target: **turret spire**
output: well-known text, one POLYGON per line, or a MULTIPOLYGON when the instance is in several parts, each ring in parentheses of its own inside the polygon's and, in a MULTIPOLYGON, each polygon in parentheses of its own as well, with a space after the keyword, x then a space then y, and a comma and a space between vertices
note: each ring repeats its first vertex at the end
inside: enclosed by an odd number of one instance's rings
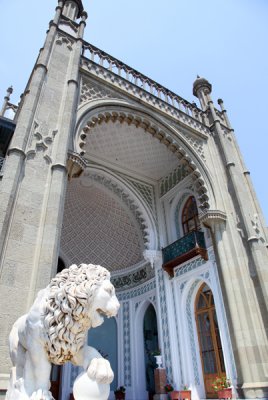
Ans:
POLYGON ((65 0, 64 4, 63 13, 64 16, 73 20, 75 20, 81 17, 84 10, 82 0, 65 0))

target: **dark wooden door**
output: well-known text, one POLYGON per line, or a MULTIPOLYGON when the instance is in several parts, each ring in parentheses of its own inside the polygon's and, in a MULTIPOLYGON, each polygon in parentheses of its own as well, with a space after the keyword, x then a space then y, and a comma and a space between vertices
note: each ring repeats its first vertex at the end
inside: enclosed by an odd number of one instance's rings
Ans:
POLYGON ((197 294, 195 312, 198 335, 204 380, 206 395, 207 398, 217 398, 217 393, 215 393, 212 387, 212 383, 216 378, 218 376, 226 376, 221 341, 219 331, 217 318, 212 291, 210 289, 206 284, 203 284, 197 294))

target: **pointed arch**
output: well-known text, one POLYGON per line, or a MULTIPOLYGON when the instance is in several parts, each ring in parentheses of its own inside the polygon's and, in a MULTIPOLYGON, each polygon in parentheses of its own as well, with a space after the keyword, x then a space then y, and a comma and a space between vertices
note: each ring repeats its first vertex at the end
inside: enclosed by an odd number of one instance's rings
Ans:
POLYGON ((136 310, 134 325, 135 349, 135 371, 139 371, 138 372, 135 377, 134 387, 136 388, 136 398, 142 399, 146 399, 148 395, 146 391, 146 373, 145 369, 144 348, 144 337, 143 328, 144 318, 149 306, 153 306, 156 316, 157 321, 158 319, 156 309, 154 304, 148 298, 139 304, 136 310))

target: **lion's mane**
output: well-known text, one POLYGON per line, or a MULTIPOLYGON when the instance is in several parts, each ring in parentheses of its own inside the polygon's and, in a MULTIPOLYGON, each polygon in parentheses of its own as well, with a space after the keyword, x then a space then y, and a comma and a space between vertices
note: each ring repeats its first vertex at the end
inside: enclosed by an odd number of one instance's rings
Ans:
POLYGON ((67 361, 71 360, 84 344, 87 332, 91 325, 89 311, 97 289, 101 286, 104 280, 110 279, 110 273, 104 268, 98 265, 88 264, 80 264, 79 266, 73 265, 57 274, 51 281, 47 288, 48 292, 47 300, 44 309, 43 322, 45 337, 45 346, 50 362, 57 364, 63 364, 67 361))

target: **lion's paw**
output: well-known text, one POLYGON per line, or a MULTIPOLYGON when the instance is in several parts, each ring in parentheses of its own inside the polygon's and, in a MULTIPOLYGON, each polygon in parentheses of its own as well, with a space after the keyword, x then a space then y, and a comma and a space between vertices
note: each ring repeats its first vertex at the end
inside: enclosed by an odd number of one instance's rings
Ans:
POLYGON ((111 368, 109 361, 103 358, 93 358, 87 370, 87 373, 90 379, 95 380, 99 383, 104 384, 109 384, 113 381, 114 377, 114 374, 111 368))
POLYGON ((30 400, 54 400, 54 398, 51 393, 50 391, 40 389, 36 391, 31 395, 30 400))

